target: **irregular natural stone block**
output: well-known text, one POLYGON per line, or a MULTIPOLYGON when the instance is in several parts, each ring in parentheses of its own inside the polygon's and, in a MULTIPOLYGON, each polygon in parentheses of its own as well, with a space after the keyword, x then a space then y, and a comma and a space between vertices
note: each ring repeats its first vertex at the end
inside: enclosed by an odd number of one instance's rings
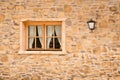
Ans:
POLYGON ((39 0, 42 2, 55 2, 55 0, 39 0))
POLYGON ((115 76, 115 80, 120 80, 120 76, 115 76))
POLYGON ((119 36, 114 36, 113 39, 113 41, 118 41, 119 40, 119 36))
POLYGON ((58 17, 62 18, 66 17, 65 16, 64 12, 59 12, 58 15, 58 17))
POLYGON ((20 80, 30 80, 30 78, 25 76, 26 77, 24 77, 20 80))
POLYGON ((17 10, 24 10, 26 8, 22 5, 18 5, 14 8, 17 10))
POLYGON ((2 77, 0 77, 0 80, 4 80, 4 78, 2 77))
POLYGON ((117 11, 117 7, 116 6, 112 6, 111 8, 110 6, 110 11, 117 11))
POLYGON ((34 12, 38 12, 39 10, 39 8, 34 8, 33 10, 34 12))
POLYGON ((100 22, 99 25, 100 28, 107 28, 108 27, 107 23, 108 24, 106 20, 104 20, 100 22))
POLYGON ((76 2, 78 5, 82 5, 83 1, 81 0, 76 0, 76 2))
POLYGON ((72 11, 72 7, 69 5, 65 5, 64 8, 64 12, 71 12, 72 11))
POLYGON ((0 46, 0 51, 3 51, 4 49, 4 47, 2 46, 0 46))
POLYGON ((114 23, 115 23, 115 20, 111 19, 109 19, 109 24, 114 23))
POLYGON ((104 9, 105 8, 105 4, 104 6, 103 4, 99 6, 99 9, 104 9))
POLYGON ((5 15, 1 14, 0 15, 0 22, 1 22, 5 19, 5 15))
POLYGON ((13 5, 9 5, 7 8, 10 10, 14 9, 15 6, 13 5))
POLYGON ((73 77, 73 80, 83 80, 79 77, 73 77))
POLYGON ((101 52, 101 48, 99 47, 97 47, 93 49, 93 53, 96 54, 100 54, 101 52))
POLYGON ((107 52, 107 51, 106 47, 102 47, 102 52, 107 52))
POLYGON ((14 45, 11 47, 15 50, 19 48, 19 45, 14 45))
POLYGON ((41 77, 37 75, 34 75, 31 80, 41 80, 41 77))
POLYGON ((72 25, 72 21, 70 19, 66 19, 65 23, 67 24, 65 25, 71 26, 72 25))
POLYGON ((1 57, 0 61, 4 62, 8 62, 8 56, 5 55, 1 57))

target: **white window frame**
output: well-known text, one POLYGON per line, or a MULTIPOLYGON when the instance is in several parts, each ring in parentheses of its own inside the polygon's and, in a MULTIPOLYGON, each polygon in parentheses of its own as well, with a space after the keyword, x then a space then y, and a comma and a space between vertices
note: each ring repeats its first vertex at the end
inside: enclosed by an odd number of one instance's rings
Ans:
POLYGON ((65 43, 65 20, 67 19, 63 18, 59 19, 60 18, 55 19, 57 18, 48 18, 46 19, 25 19, 21 20, 20 25, 20 47, 19 54, 66 54, 65 43), (24 22, 26 21, 62 21, 62 51, 27 51, 25 47, 25 41, 26 43, 25 38, 25 27, 24 22))

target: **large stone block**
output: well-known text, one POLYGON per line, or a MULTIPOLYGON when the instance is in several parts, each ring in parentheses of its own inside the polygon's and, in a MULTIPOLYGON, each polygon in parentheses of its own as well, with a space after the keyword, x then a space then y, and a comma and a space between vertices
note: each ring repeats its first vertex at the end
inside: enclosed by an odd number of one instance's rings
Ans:
POLYGON ((5 19, 5 15, 1 14, 0 15, 0 22, 1 22, 5 19))
POLYGON ((0 46, 0 51, 3 51, 4 49, 4 47, 2 46, 0 46))
POLYGON ((37 75, 34 75, 31 80, 41 80, 41 77, 37 75))
POLYGON ((72 11, 72 7, 69 5, 65 5, 64 8, 64 12, 71 12, 72 11))
POLYGON ((117 6, 113 6, 109 8, 111 12, 112 11, 117 11, 117 6))
POLYGON ((120 80, 120 76, 115 76, 115 80, 120 80))
POLYGON ((17 10, 24 10, 25 8, 26 7, 22 5, 18 5, 14 8, 17 10))
POLYGON ((114 36, 113 39, 113 41, 119 41, 119 36, 114 36))
POLYGON ((15 6, 13 5, 9 5, 7 8, 10 10, 14 9, 15 6))
POLYGON ((8 56, 5 55, 1 57, 0 60, 0 61, 4 62, 8 62, 8 56))
POLYGON ((79 77, 74 77, 73 80, 81 80, 81 78, 79 77))
POLYGON ((100 28, 107 28, 109 26, 107 24, 109 23, 105 20, 104 20, 100 22, 99 25, 100 28))

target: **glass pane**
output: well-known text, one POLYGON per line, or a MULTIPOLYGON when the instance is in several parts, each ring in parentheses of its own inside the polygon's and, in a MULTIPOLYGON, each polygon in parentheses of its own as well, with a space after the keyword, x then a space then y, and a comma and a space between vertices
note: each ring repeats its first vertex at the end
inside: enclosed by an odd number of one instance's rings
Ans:
POLYGON ((61 38, 55 38, 54 41, 55 39, 55 43, 54 46, 55 44, 55 49, 60 49, 61 47, 61 38))
POLYGON ((35 36, 35 26, 29 26, 28 29, 28 36, 35 36))
POLYGON ((43 26, 37 26, 37 31, 38 35, 36 36, 43 36, 43 26))
POLYGON ((28 43, 28 48, 35 48, 35 38, 29 38, 28 43))
POLYGON ((95 28, 94 27, 94 23, 89 23, 90 30, 91 29, 95 28))
POLYGON ((47 48, 53 48, 53 38, 47 38, 47 48))
POLYGON ((36 38, 36 48, 42 48, 43 46, 43 39, 41 38, 36 38))
POLYGON ((55 30, 54 28, 56 35, 57 36, 61 36, 61 26, 55 26, 55 30))
POLYGON ((47 32, 46 30, 47 36, 52 36, 53 34, 53 27, 55 26, 47 26, 47 32))

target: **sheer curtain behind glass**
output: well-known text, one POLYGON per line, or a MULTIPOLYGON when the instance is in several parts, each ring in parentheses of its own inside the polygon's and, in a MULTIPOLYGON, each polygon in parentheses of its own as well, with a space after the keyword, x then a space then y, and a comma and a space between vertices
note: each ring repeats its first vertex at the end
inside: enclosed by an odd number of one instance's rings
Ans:
POLYGON ((51 38, 47 38, 47 48, 49 48, 49 45, 52 38, 53 33, 53 26, 47 26, 47 36, 50 36, 51 38))
POLYGON ((43 26, 37 26, 38 30, 39 42, 40 40, 41 45, 43 45, 43 42, 41 37, 43 37, 43 26))
MULTIPOLYGON (((33 26, 29 26, 29 32, 28 33, 29 37, 31 37, 35 36, 35 27, 33 26)), ((34 41, 34 38, 29 38, 29 40, 28 44, 29 48, 32 48, 32 45, 34 41)))
MULTIPOLYGON (((61 26, 55 26, 56 36, 61 36, 61 26)), ((58 40, 61 46, 61 39, 59 37, 58 40)))

